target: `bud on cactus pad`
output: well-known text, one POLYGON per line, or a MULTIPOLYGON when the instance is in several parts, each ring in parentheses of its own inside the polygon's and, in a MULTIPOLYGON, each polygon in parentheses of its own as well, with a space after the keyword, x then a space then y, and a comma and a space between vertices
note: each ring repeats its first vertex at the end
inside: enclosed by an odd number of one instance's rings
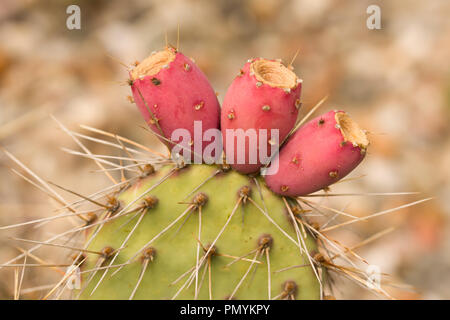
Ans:
POLYGON ((233 168, 242 173, 252 173, 258 171, 263 164, 259 154, 261 134, 260 129, 266 130, 267 139, 261 141, 266 145, 267 155, 262 155, 269 157, 271 148, 276 147, 282 142, 295 124, 300 106, 301 80, 288 68, 279 61, 260 59, 253 59, 246 63, 228 89, 223 102, 221 114, 221 125, 224 148, 227 153, 227 159, 233 168), (248 133, 253 130, 257 139, 256 143, 250 143, 250 138, 246 139, 244 151, 238 142, 239 138, 235 136, 231 137, 233 141, 227 141, 227 129, 240 129, 248 133), (245 151, 245 161, 238 161, 237 153, 245 151), (278 141, 275 140, 271 133, 271 129, 278 130, 278 141), (252 157, 255 157, 253 162, 252 157))
MULTIPOLYGON (((211 128, 219 128, 220 108, 216 95, 207 78, 193 61, 169 46, 164 50, 154 53, 136 66, 130 73, 130 83, 134 100, 148 125, 170 149, 177 143, 181 142, 179 137, 175 137, 172 144, 167 139, 171 140, 172 132, 177 129, 187 129, 192 137, 194 137, 194 121, 200 121, 202 126, 202 132, 211 128)), ((194 147, 190 142, 192 152, 194 147)), ((202 150, 207 144, 203 143, 202 150)))
POLYGON ((277 173, 266 176, 265 180, 268 187, 276 193, 288 196, 297 196, 306 195, 322 189, 336 182, 352 171, 364 158, 369 142, 364 131, 343 111, 331 111, 308 122, 293 134, 282 148, 279 154, 279 169, 277 173))

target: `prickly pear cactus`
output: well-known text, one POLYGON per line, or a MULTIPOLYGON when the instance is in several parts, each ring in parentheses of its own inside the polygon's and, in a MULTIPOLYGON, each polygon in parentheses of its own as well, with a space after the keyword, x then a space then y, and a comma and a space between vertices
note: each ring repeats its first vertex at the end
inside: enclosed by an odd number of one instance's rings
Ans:
POLYGON ((81 299, 195 299, 228 299, 265 299, 278 298, 301 299, 316 299, 320 297, 319 284, 304 250, 312 251, 317 248, 312 234, 302 233, 300 240, 295 229, 299 209, 295 204, 272 193, 260 178, 249 177, 214 165, 191 165, 184 168, 166 166, 135 183, 118 195, 119 206, 107 213, 110 220, 91 232, 96 236, 87 249, 104 254, 88 254, 86 261, 82 263, 82 272, 86 271, 79 294, 81 299), (287 270, 282 269, 298 266, 287 270))
MULTIPOLYGON (((58 202, 67 213, 48 218, 0 227, 3 230, 75 216, 84 223, 43 241, 15 238, 35 245, 0 267, 17 267, 14 263, 24 258, 24 273, 28 256, 38 260, 41 267, 56 268, 32 254, 44 245, 74 250, 73 262, 63 277, 43 298, 63 298, 75 272, 82 277, 80 287, 70 291, 70 296, 81 299, 331 299, 336 286, 332 275, 340 275, 384 297, 393 298, 380 284, 374 285, 370 274, 357 266, 369 263, 353 251, 387 233, 383 231, 351 247, 329 236, 329 231, 430 200, 424 199, 372 214, 363 219, 307 198, 350 195, 329 193, 331 187, 352 171, 364 159, 369 142, 365 132, 343 111, 331 111, 306 122, 311 112, 302 119, 297 119, 300 102, 301 80, 278 60, 250 59, 230 86, 221 109, 211 85, 194 62, 173 48, 169 47, 152 55, 129 71, 129 84, 135 101, 150 129, 171 151, 170 157, 152 150, 144 145, 102 130, 83 126, 92 133, 99 134, 111 141, 73 133, 55 119, 61 128, 72 137, 85 153, 69 150, 71 154, 91 158, 114 184, 89 196, 55 185, 51 186, 6 150, 1 150, 36 182, 23 175, 19 175, 58 202), (269 137, 260 130, 279 130, 279 144, 271 137, 257 146, 275 145, 278 151, 266 161, 247 162, 251 148, 247 143, 234 146, 231 151, 224 146, 214 150, 214 158, 223 156, 226 161, 189 164, 192 154, 210 150, 209 139, 198 141, 188 140, 181 154, 175 151, 181 142, 171 135, 182 128, 188 135, 205 137, 210 129, 225 142, 227 130, 258 130, 258 138, 269 137), (123 156, 93 155, 82 142, 82 138, 121 150, 123 156), (69 203, 52 186, 81 197, 80 201, 69 203), (246 154, 244 164, 232 162, 243 149, 246 154), (268 169, 263 178, 259 174, 259 169, 268 169), (203 124, 198 133, 195 126, 197 121, 203 124), (275 162, 277 171, 267 174, 275 162), (120 182, 112 175, 120 170, 120 182), (325 193, 310 195, 322 189, 325 193), (139 175, 128 176, 133 171, 139 175)), ((21 297, 19 288, 13 297, 21 297)))

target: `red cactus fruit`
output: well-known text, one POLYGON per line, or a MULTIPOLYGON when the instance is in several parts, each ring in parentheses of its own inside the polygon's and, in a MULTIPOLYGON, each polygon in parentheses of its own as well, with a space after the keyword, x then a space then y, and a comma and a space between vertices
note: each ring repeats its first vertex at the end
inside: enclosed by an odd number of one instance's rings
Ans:
POLYGON ((352 171, 364 159, 369 142, 365 133, 344 111, 331 111, 310 121, 303 126, 290 137, 279 153, 279 168, 276 173, 265 177, 266 184, 275 193, 288 196, 297 196, 306 195, 322 189, 338 181, 352 171))
POLYGON ((258 171, 262 165, 268 162, 271 154, 271 150, 277 150, 279 144, 288 134, 295 124, 300 106, 301 80, 288 68, 279 61, 259 58, 248 61, 240 71, 239 75, 235 78, 225 95, 221 113, 221 124, 224 149, 226 153, 228 163, 236 170, 242 173, 252 173, 258 171), (230 136, 227 145, 227 129, 234 129, 235 136, 230 136), (278 139, 272 135, 271 129, 278 129, 278 139), (260 152, 261 148, 267 150, 266 154, 260 152), (263 136, 260 129, 265 129, 263 136))
POLYGON ((191 59, 171 47, 167 47, 163 50, 152 54, 134 68, 130 73, 130 82, 133 98, 149 127, 160 136, 170 139, 173 143, 160 138, 171 150, 177 143, 184 144, 181 137, 172 137, 173 131, 177 129, 187 129, 192 140, 184 147, 202 155, 203 150, 210 142, 203 142, 203 132, 212 128, 218 129, 220 124, 219 120, 220 106, 216 95, 207 78, 191 59), (201 136, 194 137, 194 121, 201 121, 201 136), (198 145, 194 145, 194 138, 198 145))

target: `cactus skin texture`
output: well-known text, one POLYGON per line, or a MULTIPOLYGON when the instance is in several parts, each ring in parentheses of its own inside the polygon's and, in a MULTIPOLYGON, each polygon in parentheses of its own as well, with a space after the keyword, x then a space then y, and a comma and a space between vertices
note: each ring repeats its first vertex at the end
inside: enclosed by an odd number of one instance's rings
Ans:
MULTIPOLYGON (((221 115, 221 126, 224 149, 227 150, 226 129, 255 129, 258 136, 258 151, 259 149, 259 129, 266 129, 268 134, 267 143, 267 153, 270 153, 270 129, 279 129, 279 144, 286 137, 295 124, 300 106, 301 82, 294 73, 277 60, 255 59, 246 63, 228 89, 223 101, 221 115)), ((228 160, 233 169, 245 174, 257 172, 262 165, 258 154, 257 163, 251 164, 249 160, 249 142, 247 138, 245 148, 245 164, 237 163, 236 152, 240 149, 237 145, 237 140, 235 136, 234 147, 234 159, 233 164, 228 160)))
POLYGON ((344 111, 331 111, 310 121, 295 132, 281 149, 279 156, 279 169, 276 174, 266 176, 265 180, 268 187, 277 194, 288 196, 297 196, 306 195, 322 189, 336 182, 352 171, 364 159, 369 142, 364 131, 357 126, 344 111))
MULTIPOLYGON (((283 199, 272 193, 259 178, 264 205, 254 179, 233 171, 218 173, 201 187, 189 195, 202 182, 220 169, 214 165, 193 165, 178 170, 166 180, 152 189, 147 195, 157 199, 157 204, 146 212, 141 222, 115 260, 114 265, 123 264, 180 215, 200 192, 207 199, 201 207, 201 231, 199 236, 199 208, 195 209, 180 220, 150 245, 156 253, 148 263, 133 299, 172 299, 188 278, 189 273, 174 285, 170 284, 196 264, 198 237, 205 248, 212 243, 229 218, 242 194, 243 187, 249 187, 246 199, 241 198, 241 206, 237 207, 226 228, 215 244, 218 253, 205 260, 198 274, 198 299, 209 299, 209 272, 205 266, 209 259, 211 263, 211 293, 213 299, 226 299, 230 296, 251 265, 250 261, 240 260, 227 267, 233 259, 219 254, 260 260, 260 264, 254 263, 251 270, 233 296, 237 299, 268 299, 268 274, 266 248, 269 252, 271 276, 271 298, 278 296, 299 299, 319 299, 319 285, 311 267, 295 268, 277 273, 272 272, 290 266, 304 264, 307 259, 292 239, 298 240, 283 199), (266 205, 269 216, 293 239, 286 237, 252 202, 249 198, 256 202, 261 209, 266 205), (268 234, 272 243, 255 251, 268 234), (288 293, 282 289, 294 285, 295 289, 288 293), (200 288, 202 276, 205 270, 204 279, 200 288)), ((111 276, 116 268, 109 269, 107 275, 91 296, 91 292, 105 271, 100 269, 89 282, 89 271, 83 278, 80 299, 129 299, 138 282, 145 260, 141 253, 116 274, 111 276)), ((89 246, 89 250, 101 251, 108 247, 115 249, 120 248, 139 218, 130 221, 131 213, 105 223, 89 246)), ((122 208, 146 190, 157 183, 172 170, 173 166, 165 166, 148 177, 141 179, 118 196, 122 208)), ((87 259, 82 266, 82 271, 98 267, 100 256, 87 253, 87 259)), ((176 299, 193 299, 195 295, 195 278, 191 285, 180 292, 176 299)), ((309 251, 316 250, 315 240, 309 234, 305 240, 309 251)), ((200 247, 200 259, 206 252, 200 247)), ((101 265, 108 266, 108 259, 101 265)), ((141 203, 136 202, 135 208, 141 203)))
MULTIPOLYGON (((170 140, 173 130, 180 129, 188 129, 194 140, 194 121, 202 121, 202 135, 205 130, 212 128, 219 128, 220 106, 215 92, 204 74, 193 61, 171 47, 167 47, 166 49, 152 54, 130 72, 130 84, 134 100, 145 120, 153 132, 170 140)), ((175 145, 160 137, 161 141, 171 148, 175 145)), ((173 143, 179 143, 182 139, 174 139, 173 143)), ((206 146, 209 142, 203 142, 202 149, 206 146)), ((190 148, 193 152, 194 145, 190 148)))

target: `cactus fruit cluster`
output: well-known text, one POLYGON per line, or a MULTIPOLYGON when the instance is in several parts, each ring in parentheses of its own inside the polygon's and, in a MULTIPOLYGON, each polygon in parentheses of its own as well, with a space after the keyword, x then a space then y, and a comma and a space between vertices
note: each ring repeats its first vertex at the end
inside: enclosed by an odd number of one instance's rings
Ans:
MULTIPOLYGON (((172 152, 167 156, 118 135, 87 127, 90 131, 115 139, 110 141, 74 134, 59 123, 84 151, 83 155, 93 159, 115 184, 90 196, 59 187, 80 197, 80 202, 68 203, 46 183, 7 151, 7 155, 40 183, 43 190, 69 210, 68 216, 82 218, 83 224, 37 244, 25 253, 6 263, 10 264, 46 245, 65 247, 75 251, 71 267, 61 280, 44 298, 60 298, 76 272, 81 278, 81 285, 70 292, 72 297, 82 299, 324 299, 333 294, 333 274, 340 274, 380 295, 391 298, 384 289, 371 285, 365 272, 355 268, 354 262, 368 263, 350 248, 329 237, 325 232, 340 225, 325 228, 312 219, 311 212, 327 217, 323 210, 355 219, 347 221, 343 225, 361 220, 342 211, 323 206, 304 197, 320 190, 324 190, 350 173, 365 157, 369 143, 366 133, 343 111, 334 109, 309 121, 298 119, 302 82, 293 71, 292 67, 283 65, 280 60, 249 59, 229 87, 221 107, 209 81, 194 62, 172 47, 166 47, 129 69, 129 84, 136 104, 151 130, 172 152), (81 137, 119 149, 123 157, 99 157, 92 154, 81 142, 81 137), (201 123, 201 144, 191 141, 174 151, 182 141, 175 133, 180 129, 196 137, 196 123, 201 123), (210 148, 212 142, 216 163, 191 163, 192 159, 210 148), (118 183, 104 165, 122 173, 118 183), (80 204, 94 205, 95 209, 78 212, 80 204), (215 139, 204 139, 208 130, 216 130, 215 139), (234 136, 227 136, 230 130, 254 135, 234 136), (126 177, 125 172, 138 172, 134 177, 126 177), (340 265, 337 259, 347 262, 350 266, 340 265), (72 243, 81 238, 83 243, 72 243), (120 164, 114 163, 112 159, 120 160, 120 164), (244 156, 239 163, 239 153, 244 156)), ((11 225, 1 229, 13 228, 21 225, 11 225)), ((421 202, 417 201, 401 208, 421 202)))

